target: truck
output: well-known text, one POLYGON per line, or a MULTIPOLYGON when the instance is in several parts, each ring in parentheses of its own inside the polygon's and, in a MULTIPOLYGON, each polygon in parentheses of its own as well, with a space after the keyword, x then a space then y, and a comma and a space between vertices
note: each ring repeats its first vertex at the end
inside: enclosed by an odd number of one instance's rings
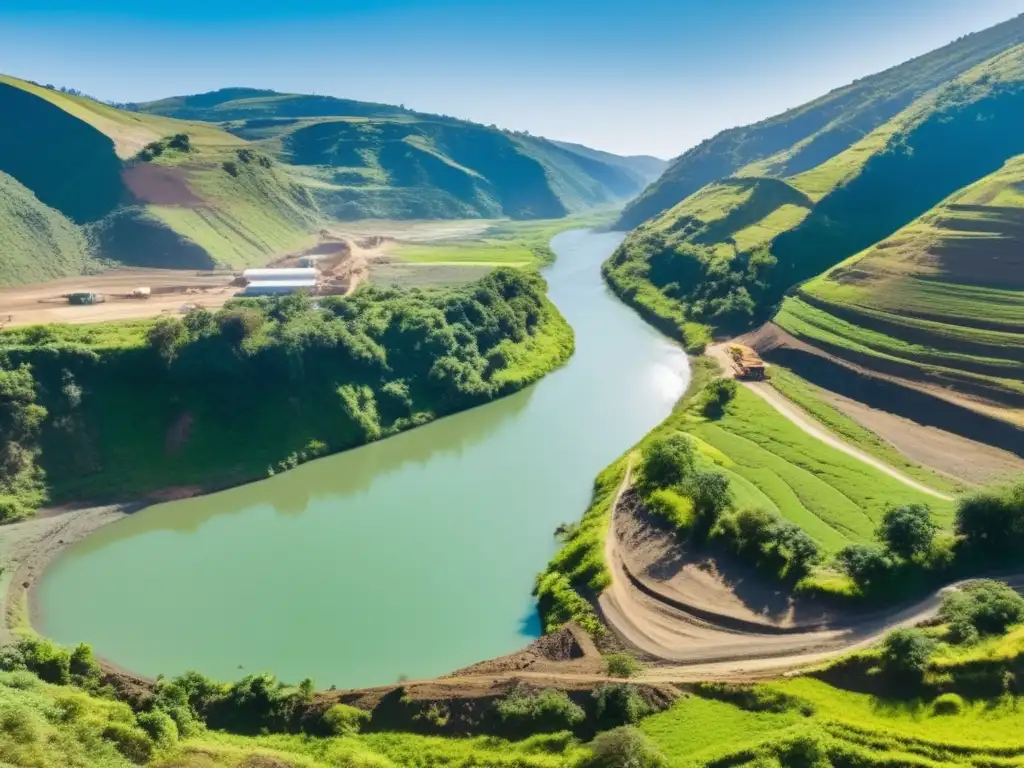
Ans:
POLYGON ((92 305, 105 302, 106 298, 103 294, 92 292, 75 292, 67 295, 68 303, 74 305, 92 305))
POLYGON ((750 347, 738 344, 731 344, 729 348, 729 354, 732 359, 737 378, 759 381, 766 378, 766 366, 757 353, 750 347))

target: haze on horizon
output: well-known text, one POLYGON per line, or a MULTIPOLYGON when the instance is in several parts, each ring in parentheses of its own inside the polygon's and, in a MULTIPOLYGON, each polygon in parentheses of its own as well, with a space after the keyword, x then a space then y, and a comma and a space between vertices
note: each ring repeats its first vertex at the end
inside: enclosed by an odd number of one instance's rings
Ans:
POLYGON ((574 0, 315 0, 287 4, 272 0, 152 0, 142 3, 119 0, 7 0, 0 9, 0 72, 82 91, 109 101, 142 101, 239 85, 399 104, 425 112, 441 113, 621 153, 672 157, 723 129, 756 121, 806 102, 836 88, 1024 12, 1024 0, 860 0, 732 0, 726 4, 695 0, 642 0, 630 4, 574 0))

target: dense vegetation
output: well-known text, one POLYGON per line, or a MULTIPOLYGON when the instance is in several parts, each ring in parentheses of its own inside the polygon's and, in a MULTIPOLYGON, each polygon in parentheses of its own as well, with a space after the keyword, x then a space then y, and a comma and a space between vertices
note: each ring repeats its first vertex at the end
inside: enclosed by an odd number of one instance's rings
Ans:
POLYGON ((674 161, 663 175, 626 208, 620 219, 619 228, 631 229, 669 209, 709 183, 735 174, 746 175, 749 170, 761 171, 758 175, 785 177, 809 170, 847 149, 930 90, 961 75, 975 65, 1024 40, 1024 19, 1019 17, 984 31, 966 36, 940 49, 832 92, 814 101, 753 125, 727 130, 693 148, 674 161))
POLYGON ((572 332, 544 296, 545 284, 538 274, 500 268, 476 284, 443 293, 367 288, 350 297, 312 301, 305 296, 239 301, 215 314, 198 309, 182 317, 122 324, 30 327, 0 333, 0 367, 13 392, 12 406, 30 426, 2 433, 11 471, 4 481, 28 494, 28 466, 37 462, 44 470, 52 499, 116 499, 178 485, 221 486, 266 475, 324 453, 358 445, 519 389, 564 362, 572 351, 572 332), (38 411, 32 403, 33 385, 49 415, 37 436, 38 411))

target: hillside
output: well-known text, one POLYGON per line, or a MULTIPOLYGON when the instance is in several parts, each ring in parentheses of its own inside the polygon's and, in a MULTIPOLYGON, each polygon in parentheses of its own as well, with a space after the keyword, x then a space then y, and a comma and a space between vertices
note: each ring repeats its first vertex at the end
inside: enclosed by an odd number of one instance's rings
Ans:
POLYGON ((735 332, 767 318, 786 290, 878 241, 921 214, 958 189, 998 169, 1005 160, 1024 151, 1024 136, 1016 129, 1024 115, 1024 46, 1016 46, 982 63, 917 101, 844 151, 814 168, 781 179, 771 176, 734 176, 708 186, 632 232, 606 267, 606 275, 618 293, 666 330, 698 346, 708 338, 708 327, 735 332))
POLYGON ((222 123, 225 128, 283 162, 295 165, 326 214, 340 219, 381 218, 553 218, 599 206, 619 203, 635 195, 665 167, 663 161, 647 157, 629 158, 437 115, 418 114, 402 108, 325 97, 236 89, 134 105, 143 112, 222 123))
POLYGON ((133 113, 9 77, 0 77, 0 109, 7 117, 0 125, 0 168, 4 191, 0 198, 0 231, 11 248, 5 254, 0 283, 28 282, 81 272, 87 258, 138 266, 206 268, 258 264, 304 243, 315 229, 320 214, 306 188, 293 181, 290 171, 266 156, 247 149, 246 142, 213 125, 133 113), (23 225, 30 214, 43 223, 26 232, 23 225))
POLYGON ((1024 157, 1017 156, 998 171, 956 193, 896 233, 801 286, 794 295, 786 299, 774 321, 796 337, 839 357, 881 371, 928 382, 1004 406, 1024 423, 1024 179, 1024 157))
POLYGON ((744 167, 757 163, 757 173, 784 177, 807 171, 848 148, 864 136, 897 114, 926 92, 957 77, 979 63, 1024 40, 1024 15, 986 30, 968 35, 942 48, 880 73, 835 90, 814 101, 753 125, 726 130, 694 147, 672 162, 664 174, 625 209, 617 225, 620 229, 631 229, 670 208, 708 183, 735 173, 750 175, 756 169, 744 167))

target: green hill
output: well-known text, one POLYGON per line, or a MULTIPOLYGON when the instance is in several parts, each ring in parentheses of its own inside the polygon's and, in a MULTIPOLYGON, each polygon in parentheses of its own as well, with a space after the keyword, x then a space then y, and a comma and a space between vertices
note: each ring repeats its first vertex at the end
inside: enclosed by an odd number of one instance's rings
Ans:
POLYGON ((260 149, 297 168, 326 214, 343 219, 376 218, 555 218, 590 208, 619 203, 634 196, 664 168, 664 162, 651 157, 622 157, 584 147, 502 130, 444 116, 421 114, 400 108, 333 98, 242 89, 228 89, 207 94, 172 98, 134 106, 145 113, 218 122, 235 135, 258 144, 260 149))
POLYGON ((880 73, 835 90, 814 101, 753 125, 727 130, 691 149, 675 160, 660 179, 651 185, 625 209, 618 223, 619 228, 630 229, 670 208, 706 184, 732 174, 789 176, 807 171, 848 148, 864 136, 897 114, 926 92, 957 77, 984 60, 1024 41, 1024 15, 983 31, 968 35, 942 48, 880 73))
POLYGON ((929 382, 1001 405, 1012 419, 1024 424, 1024 193, 1024 156, 1018 156, 992 174, 958 192, 898 232, 802 285, 784 304, 774 320, 796 337, 845 359, 882 371, 929 382))
POLYGON ((1007 159, 1024 151, 1024 135, 1017 129, 1024 114, 1024 44, 995 56, 920 99, 846 150, 815 167, 782 179, 771 176, 735 176, 713 183, 633 231, 607 265, 605 274, 618 293, 666 330, 697 346, 708 338, 707 325, 732 332, 768 318, 786 290, 891 234, 960 188, 998 169, 1007 159))

